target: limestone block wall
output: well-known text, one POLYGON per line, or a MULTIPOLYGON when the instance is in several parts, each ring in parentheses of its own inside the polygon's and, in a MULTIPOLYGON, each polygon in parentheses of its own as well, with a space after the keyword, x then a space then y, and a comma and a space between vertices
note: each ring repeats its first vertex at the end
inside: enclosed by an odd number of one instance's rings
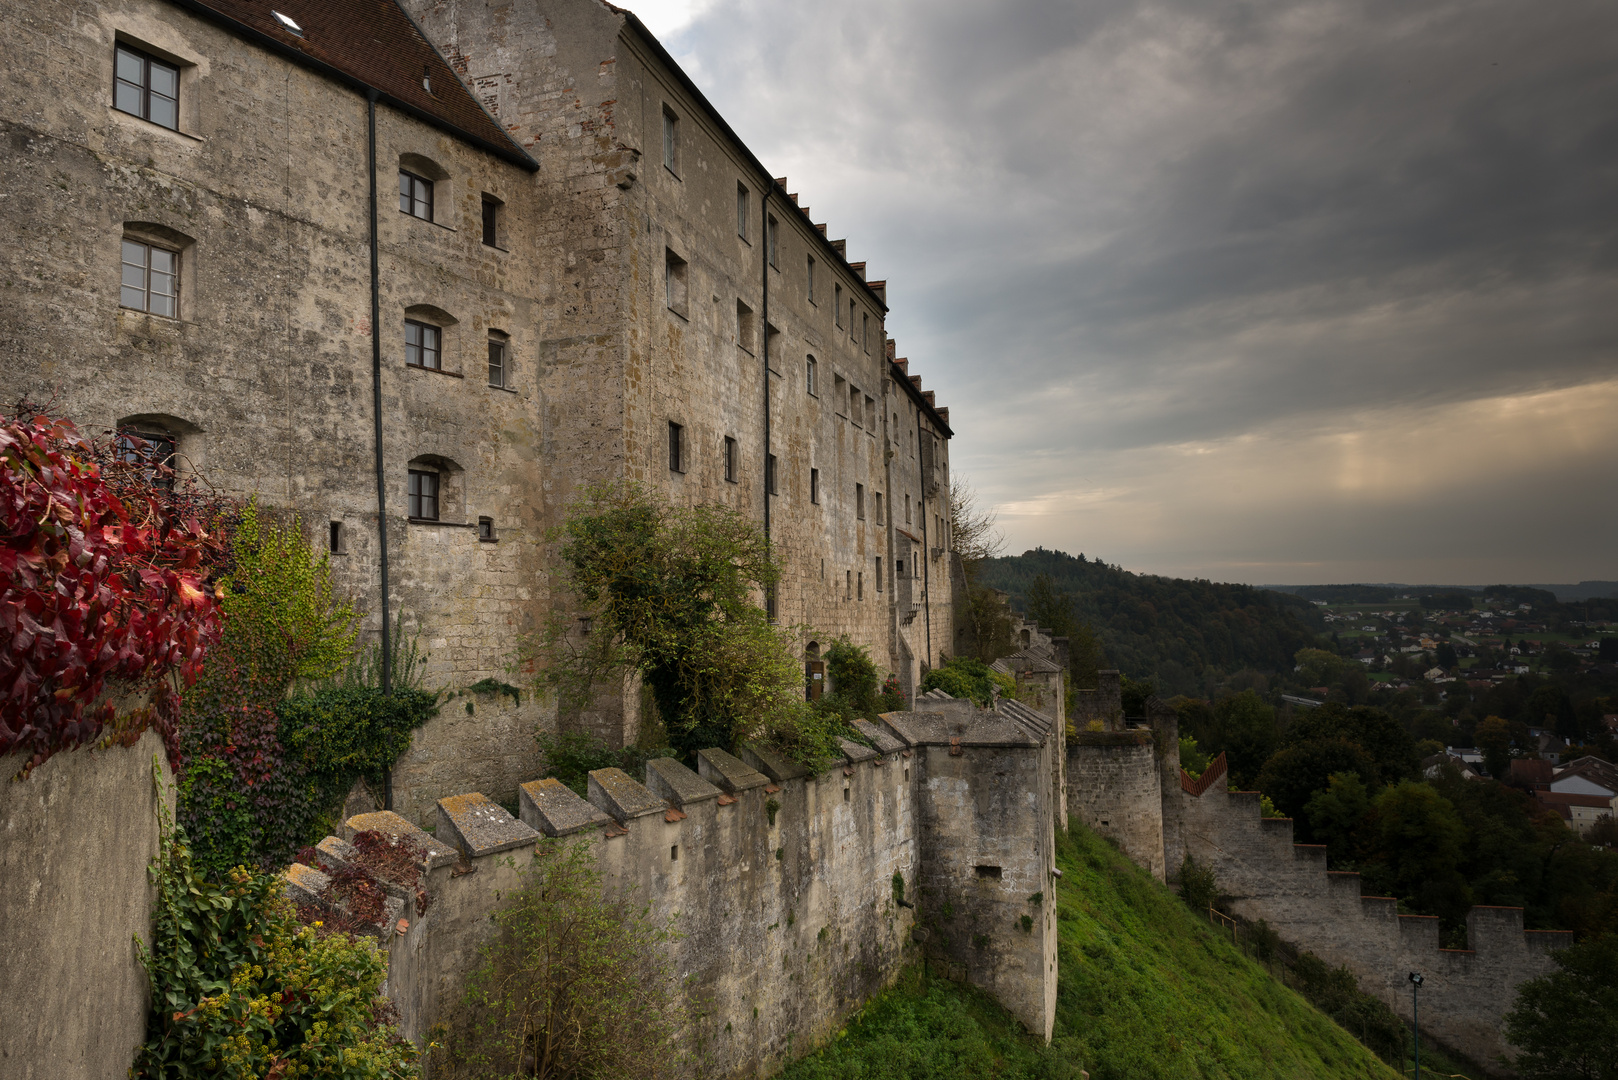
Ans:
POLYGON ((1362 896, 1359 874, 1327 871, 1325 847, 1294 844, 1292 820, 1262 818, 1258 792, 1226 793, 1222 776, 1198 796, 1181 790, 1185 843, 1193 858, 1214 868, 1220 892, 1230 897, 1234 912, 1250 919, 1265 919, 1284 939, 1354 973, 1362 990, 1381 997, 1408 1021, 1411 1008, 1407 972, 1418 971, 1426 977, 1420 1008, 1422 1030, 1482 1062, 1513 1053, 1500 1028, 1520 983, 1552 970, 1550 951, 1572 944, 1570 933, 1524 930, 1521 908, 1474 908, 1468 917, 1468 950, 1439 949, 1437 919, 1398 914, 1393 899, 1362 896))
MULTIPOLYGON (((0 759, 0 925, 5 927, 4 961, 0 961, 0 999, 6 1003, 7 1019, 0 1027, 0 1075, 19 1080, 93 1080, 124 1075, 143 1038, 150 991, 132 940, 137 936, 149 943, 153 895, 146 869, 159 848, 158 794, 152 779, 155 756, 165 785, 173 784, 159 736, 148 731, 131 747, 57 753, 22 782, 9 781, 26 760, 17 754, 0 759)), ((172 787, 165 787, 166 803, 172 814, 172 787)))
POLYGON ((1124 853, 1160 880, 1165 880, 1164 809, 1153 731, 1142 729, 1117 732, 1079 730, 1069 738, 1067 753, 1067 805, 1069 816, 1077 816, 1090 829, 1117 842, 1124 853))

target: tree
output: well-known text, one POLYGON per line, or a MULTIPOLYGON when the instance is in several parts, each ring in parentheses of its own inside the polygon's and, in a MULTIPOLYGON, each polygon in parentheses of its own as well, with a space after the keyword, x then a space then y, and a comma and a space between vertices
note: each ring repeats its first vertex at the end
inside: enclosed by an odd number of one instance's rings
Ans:
POLYGON ((1327 789, 1315 791, 1305 805, 1304 812, 1315 841, 1327 845, 1330 864, 1334 869, 1345 869, 1355 865, 1358 853, 1358 832, 1363 827, 1371 809, 1371 800, 1365 785, 1358 775, 1350 772, 1329 775, 1327 789))
POLYGON ((1505 1017, 1505 1036, 1521 1051, 1514 1066, 1527 1080, 1616 1080, 1618 1074, 1618 992, 1618 936, 1607 935, 1552 954, 1558 970, 1520 985, 1515 1006, 1505 1017))
POLYGON ((1222 699, 1214 705, 1214 736, 1209 745, 1210 752, 1225 751, 1233 782, 1242 787, 1250 787, 1264 765, 1274 752, 1279 741, 1274 709, 1251 689, 1222 699))
POLYGON ((1330 776, 1340 773, 1354 773, 1364 783, 1374 783, 1376 769, 1362 750, 1343 739, 1314 741, 1280 750, 1265 763, 1256 780, 1258 789, 1269 796, 1281 813, 1307 824, 1305 808, 1314 792, 1329 788, 1330 776))
POLYGON ((1029 587, 1026 597, 1026 618, 1042 629, 1048 629, 1055 637, 1070 637, 1074 629, 1073 602, 1071 595, 1057 588, 1048 574, 1042 573, 1036 575, 1029 587))
POLYGON ((1294 657, 1300 679, 1308 686, 1330 686, 1340 681, 1350 662, 1335 653, 1315 648, 1299 649, 1294 657))
POLYGON ((1500 780, 1508 773, 1512 738, 1510 726, 1502 717, 1490 715, 1478 724, 1474 734, 1475 741, 1484 754, 1484 765, 1490 776, 1500 780))
POLYGON ((1436 663, 1447 671, 1451 671, 1459 666, 1459 661, 1456 651, 1452 644, 1447 641, 1443 641, 1438 646, 1435 652, 1436 663))
POLYGON ((960 557, 967 570, 969 577, 976 564, 999 555, 1004 545, 1004 539, 998 528, 994 508, 980 506, 977 494, 960 473, 951 477, 950 492, 950 549, 960 557))
POLYGON ((607 1076, 656 1078, 679 1075, 681 1063, 674 1041, 682 1019, 682 990, 663 946, 675 939, 673 927, 652 921, 630 895, 606 890, 589 844, 542 840, 530 865, 521 868, 524 884, 495 915, 496 937, 482 949, 482 963, 470 979, 465 1012, 435 1047, 432 1075, 453 1078, 530 1076, 539 1080, 607 1076))
POLYGON ((1317 740, 1341 739, 1361 749, 1375 767, 1375 773, 1367 781, 1374 786, 1415 776, 1419 763, 1410 734, 1384 710, 1362 706, 1348 708, 1336 703, 1329 703, 1321 707, 1303 712, 1294 719, 1286 734, 1287 744, 1298 745, 1317 740))
POLYGON ((1469 888, 1459 869, 1468 832, 1453 806, 1429 784, 1408 780, 1383 789, 1372 803, 1367 852, 1361 868, 1368 886, 1382 890, 1378 895, 1392 895, 1407 899, 1417 910, 1443 917, 1452 931, 1458 928, 1473 899, 1469 888))

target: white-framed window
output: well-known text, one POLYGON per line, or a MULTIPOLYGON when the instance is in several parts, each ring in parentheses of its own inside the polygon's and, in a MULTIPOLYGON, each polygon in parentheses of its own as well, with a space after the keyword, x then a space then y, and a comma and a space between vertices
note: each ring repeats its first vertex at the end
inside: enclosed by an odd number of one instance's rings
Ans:
POLYGON ((817 361, 813 355, 808 355, 806 361, 806 391, 811 396, 818 396, 817 389, 817 361))
POLYGON ((178 317, 180 253, 125 236, 121 245, 120 307, 172 318, 178 317))
POLYGON ((435 521, 439 520, 439 507, 440 475, 437 471, 410 469, 408 473, 408 515, 412 520, 435 521))
POLYGON ((512 368, 509 341, 504 335, 497 331, 491 331, 488 340, 488 384, 492 387, 508 389, 513 387, 512 368))
POLYGON ((442 331, 440 327, 408 318, 405 323, 406 365, 432 370, 442 370, 442 331))
POLYGON ((399 207, 401 212, 420 219, 430 221, 434 220, 434 182, 417 174, 401 169, 399 173, 399 207))

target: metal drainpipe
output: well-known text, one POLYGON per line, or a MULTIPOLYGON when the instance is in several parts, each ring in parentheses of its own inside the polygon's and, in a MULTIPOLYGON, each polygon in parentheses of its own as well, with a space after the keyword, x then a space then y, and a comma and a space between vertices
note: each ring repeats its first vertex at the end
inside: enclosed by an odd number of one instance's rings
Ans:
POLYGON ((917 403, 917 441, 920 501, 920 508, 923 519, 922 529, 924 538, 922 554, 924 573, 924 617, 927 648, 927 667, 931 669, 930 598, 930 564, 931 558, 928 546, 930 539, 927 514, 925 465, 926 455, 922 447, 923 432, 921 407, 917 403))
POLYGON ((771 531, 770 453, 771 445, 770 362, 769 351, 769 275, 772 238, 768 210, 770 188, 767 183, 763 188, 761 201, 762 243, 762 342, 764 401, 764 480, 763 525, 767 551, 770 545, 771 531))
MULTIPOLYGON (((380 94, 374 89, 368 92, 368 138, 371 318, 375 469, 380 557, 381 661, 381 689, 385 696, 391 695, 391 644, 389 610, 389 568, 388 563, 382 405, 382 370, 380 336, 380 316, 377 165, 376 156, 376 103, 380 94)), ((393 809, 391 768, 384 771, 384 809, 393 809)))

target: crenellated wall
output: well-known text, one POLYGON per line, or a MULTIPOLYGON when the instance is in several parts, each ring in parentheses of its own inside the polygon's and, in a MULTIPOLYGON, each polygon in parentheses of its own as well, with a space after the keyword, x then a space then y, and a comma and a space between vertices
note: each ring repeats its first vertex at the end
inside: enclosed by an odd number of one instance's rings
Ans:
MULTIPOLYGON (((650 761, 640 781, 615 768, 592 772, 586 799, 551 778, 520 785, 518 818, 476 792, 439 800, 432 836, 391 811, 350 817, 347 828, 411 837, 429 852, 423 868, 431 901, 426 913, 391 929, 388 994, 398 1007, 404 1032, 417 1040, 454 1010, 501 898, 519 885, 515 866, 543 836, 589 841, 609 887, 633 889, 658 920, 673 915, 681 938, 671 946, 676 973, 703 1004, 702 1028, 689 1037, 704 1050, 711 1076, 765 1076, 829 1035, 923 950, 958 976, 993 992, 1030 1030, 1049 1039, 1055 1008, 1054 811, 1050 782, 1056 759, 1051 720, 1010 701, 993 713, 938 695, 917 702, 922 712, 886 714, 881 724, 859 724, 868 746, 844 741, 842 762, 816 776, 762 749, 701 750, 696 772, 669 758, 650 761)), ((294 867, 288 888, 306 898, 318 890, 319 877, 294 867)), ((323 851, 341 857, 341 847, 330 841, 323 851)))

